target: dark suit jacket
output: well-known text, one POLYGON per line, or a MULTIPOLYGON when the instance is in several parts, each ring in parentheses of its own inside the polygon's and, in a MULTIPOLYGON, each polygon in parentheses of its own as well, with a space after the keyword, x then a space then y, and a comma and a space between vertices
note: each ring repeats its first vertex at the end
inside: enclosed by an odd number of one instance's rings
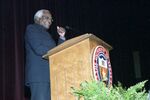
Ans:
MULTIPOLYGON (((32 82, 49 82, 49 67, 48 60, 43 59, 42 56, 47 53, 47 51, 55 47, 56 45, 55 41, 53 40, 51 36, 46 30, 43 26, 36 24, 30 24, 32 25, 28 25, 26 30, 25 37, 25 43, 26 55, 25 72, 25 80, 26 84, 32 82)), ((65 41, 61 39, 59 39, 58 43, 61 43, 65 41)))

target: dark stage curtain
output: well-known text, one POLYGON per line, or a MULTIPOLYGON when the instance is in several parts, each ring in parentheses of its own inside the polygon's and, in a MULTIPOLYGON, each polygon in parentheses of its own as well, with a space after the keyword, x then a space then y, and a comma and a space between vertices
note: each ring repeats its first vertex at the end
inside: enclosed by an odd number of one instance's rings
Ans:
POLYGON ((1 66, 0 75, 0 80, 1 78, 0 87, 0 99, 3 100, 25 100, 24 95, 24 57, 23 32, 24 24, 25 21, 23 17, 23 10, 21 13, 22 5, 20 4, 19 6, 16 2, 5 0, 7 1, 2 0, 0 4, 1 4, 1 17, 0 19, 1 23, 0 40, 1 46, 0 53, 1 57, 0 58, 1 63, 0 68, 1 66), (18 12, 19 10, 20 12, 18 12))

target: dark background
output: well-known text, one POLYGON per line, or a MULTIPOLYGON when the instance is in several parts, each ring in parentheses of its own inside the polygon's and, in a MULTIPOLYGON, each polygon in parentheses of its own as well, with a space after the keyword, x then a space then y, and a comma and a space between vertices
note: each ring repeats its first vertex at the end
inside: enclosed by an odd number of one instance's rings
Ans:
MULTIPOLYGON (((30 23, 33 23, 33 17, 35 12, 40 9, 49 9, 53 16, 54 22, 50 30, 55 39, 59 38, 54 32, 57 24, 58 25, 65 27, 65 26, 69 26, 73 28, 73 30, 67 30, 66 38, 69 39, 75 36, 81 35, 85 33, 92 33, 105 41, 113 47, 113 51, 110 51, 110 56, 113 73, 113 81, 114 85, 119 80, 124 86, 128 87, 140 81, 147 80, 150 78, 150 46, 149 42, 150 34, 150 0, 1 0, 0 3, 0 47, 1 45, 0 54, 0 100, 27 100, 29 96, 28 92, 24 86, 24 34, 26 26, 30 23), (141 74, 141 78, 136 78, 134 69, 133 54, 134 51, 138 51, 140 56, 141 74)), ((146 87, 147 91, 149 88, 149 83, 147 82, 146 87)))

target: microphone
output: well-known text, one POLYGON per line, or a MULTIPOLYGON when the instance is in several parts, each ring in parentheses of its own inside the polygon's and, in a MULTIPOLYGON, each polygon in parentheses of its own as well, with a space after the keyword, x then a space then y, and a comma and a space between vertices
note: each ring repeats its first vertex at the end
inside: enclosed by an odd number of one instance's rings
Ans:
POLYGON ((66 29, 71 30, 73 29, 69 26, 65 26, 66 29))
POLYGON ((69 30, 70 30, 77 33, 82 33, 82 32, 76 29, 69 26, 65 26, 66 29, 69 30))

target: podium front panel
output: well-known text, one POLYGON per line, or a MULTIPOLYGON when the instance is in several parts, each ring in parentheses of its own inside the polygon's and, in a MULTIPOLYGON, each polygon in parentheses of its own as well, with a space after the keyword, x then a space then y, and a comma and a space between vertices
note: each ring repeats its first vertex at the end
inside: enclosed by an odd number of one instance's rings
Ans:
POLYGON ((84 81, 89 81, 91 78, 92 77, 91 58, 90 50, 89 39, 84 40, 74 45, 59 52, 53 55, 49 56, 50 66, 50 70, 51 88, 51 95, 52 100, 75 100, 75 98, 71 93, 71 87, 79 87, 80 83, 84 81))

